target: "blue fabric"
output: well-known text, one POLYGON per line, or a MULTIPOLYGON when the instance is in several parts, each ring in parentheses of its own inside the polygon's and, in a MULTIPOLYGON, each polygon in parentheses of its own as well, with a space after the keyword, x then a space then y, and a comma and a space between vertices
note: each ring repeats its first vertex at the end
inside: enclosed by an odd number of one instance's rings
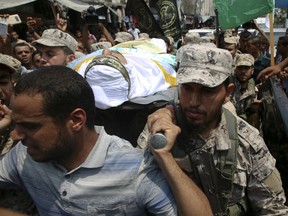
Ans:
POLYGON ((154 215, 177 215, 175 204, 171 191, 166 181, 149 152, 144 153, 143 150, 133 148, 130 143, 115 136, 107 135, 102 127, 96 127, 100 134, 97 142, 85 161, 81 166, 69 172, 62 167, 52 162, 42 163, 35 162, 27 153, 26 147, 19 143, 4 157, 0 161, 0 187, 5 187, 15 184, 27 190, 33 199, 39 211, 40 215, 49 215, 53 216, 62 215, 73 215, 77 216, 98 215, 145 215, 146 210, 154 215))
POLYGON ((286 0, 275 0, 275 8, 288 8, 288 1, 286 0))

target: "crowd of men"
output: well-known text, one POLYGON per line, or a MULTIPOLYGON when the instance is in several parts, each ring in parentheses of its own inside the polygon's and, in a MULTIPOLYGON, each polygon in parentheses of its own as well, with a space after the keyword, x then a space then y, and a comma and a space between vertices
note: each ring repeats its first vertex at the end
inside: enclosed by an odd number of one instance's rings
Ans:
POLYGON ((172 37, 151 38, 137 28, 135 23, 127 31, 120 31, 113 36, 101 22, 92 25, 98 37, 90 33, 88 22, 74 34, 67 31, 67 21, 56 15, 56 28, 49 28, 41 32, 35 31, 35 22, 32 17, 27 18, 27 28, 31 39, 20 39, 13 26, 9 26, 9 34, 1 39, 0 69, 1 109, 0 131, 1 135, 0 152, 0 206, 6 214, 7 209, 28 215, 206 215, 288 215, 285 195, 288 191, 286 160, 288 152, 286 135, 276 122, 271 129, 266 121, 270 105, 267 101, 267 82, 278 82, 283 95, 288 94, 288 31, 280 37, 277 45, 276 66, 271 66, 267 35, 255 24, 258 35, 246 29, 238 33, 237 29, 228 30, 219 35, 208 34, 202 37, 197 33, 187 31, 177 49, 172 37), (122 117, 121 124, 113 117, 105 121, 102 115, 107 110, 109 115, 117 109, 122 117), (132 118, 131 111, 140 110, 143 120, 138 128, 133 126, 137 118, 132 118), (158 148, 150 139, 157 136, 164 138, 165 145, 158 148), (150 107, 154 108, 144 114, 142 107, 150 107), (139 139, 128 139, 132 133, 139 139), (113 131, 126 131, 119 134, 113 131))

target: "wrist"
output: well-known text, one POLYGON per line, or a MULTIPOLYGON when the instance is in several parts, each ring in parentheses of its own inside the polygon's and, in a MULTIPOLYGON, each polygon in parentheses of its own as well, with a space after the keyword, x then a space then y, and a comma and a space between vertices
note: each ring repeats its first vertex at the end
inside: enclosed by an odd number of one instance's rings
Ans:
POLYGON ((151 151, 155 159, 158 163, 159 164, 165 163, 165 161, 172 159, 173 159, 173 156, 171 152, 167 150, 163 149, 151 149, 151 151))

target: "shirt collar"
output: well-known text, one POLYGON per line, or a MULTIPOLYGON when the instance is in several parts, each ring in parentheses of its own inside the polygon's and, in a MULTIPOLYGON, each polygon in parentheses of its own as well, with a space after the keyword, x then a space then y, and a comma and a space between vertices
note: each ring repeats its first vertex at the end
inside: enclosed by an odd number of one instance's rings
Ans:
POLYGON ((81 165, 65 174, 66 175, 68 175, 72 173, 81 168, 98 168, 103 166, 105 161, 106 156, 111 139, 111 136, 106 133, 103 126, 95 126, 96 133, 100 134, 99 135, 97 140, 94 146, 84 162, 81 165))
POLYGON ((81 167, 86 168, 97 168, 103 166, 105 161, 106 156, 111 139, 111 136, 108 135, 104 129, 104 127, 102 126, 95 126, 95 129, 96 131, 99 135, 95 145, 84 162, 81 166, 81 167))

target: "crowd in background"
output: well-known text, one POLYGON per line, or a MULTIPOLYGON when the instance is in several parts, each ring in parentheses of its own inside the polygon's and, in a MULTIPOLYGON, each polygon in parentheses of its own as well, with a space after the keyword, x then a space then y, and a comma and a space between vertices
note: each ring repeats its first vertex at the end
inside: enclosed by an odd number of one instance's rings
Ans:
MULTIPOLYGON (((130 60, 127 52, 133 48, 143 50, 142 55, 146 55, 153 49, 157 55, 164 54, 166 61, 172 61, 167 64, 158 57, 151 58, 164 68, 166 72, 164 82, 165 88, 176 87, 175 78, 182 61, 182 65, 189 50, 193 52, 191 46, 197 45, 213 49, 217 47, 226 50, 231 54, 233 75, 229 79, 236 86, 229 99, 223 106, 239 117, 258 129, 269 149, 278 162, 276 166, 280 172, 286 194, 288 193, 288 184, 287 169, 285 165, 287 161, 288 149, 283 143, 288 144, 284 134, 277 134, 277 122, 272 129, 271 124, 267 118, 267 105, 265 101, 268 87, 259 78, 260 72, 271 66, 271 56, 269 50, 269 39, 254 20, 255 29, 230 29, 222 32, 218 35, 211 33, 204 35, 187 30, 182 38, 175 40, 171 37, 150 38, 149 34, 140 31, 137 27, 137 23, 112 30, 100 22, 91 24, 85 23, 81 29, 75 29, 71 32, 67 32, 68 25, 74 25, 57 15, 54 29, 46 27, 43 23, 39 26, 33 17, 28 17, 26 22, 27 28, 25 38, 19 38, 18 32, 14 31, 13 26, 9 26, 7 35, 0 38, 0 52, 12 58, 8 60, 14 73, 9 92, 21 76, 46 66, 59 65, 71 67, 78 72, 86 75, 89 81, 89 73, 85 71, 88 64, 95 57, 99 55, 114 55, 124 63, 130 60), (170 75, 170 82, 167 82, 167 75, 170 75), (56 40, 51 42, 51 38, 56 40)), ((277 44, 275 59, 276 65, 288 59, 288 30, 280 37, 277 44)), ((1 141, 2 156, 6 154, 19 139, 9 127, 8 134, 3 133, 7 138, 1 141), (10 140, 10 145, 6 148, 3 144, 10 140)), ((19 195, 21 200, 25 200, 23 208, 12 206, 16 210, 31 215, 38 215, 37 210, 26 196, 19 195)), ((276 76, 282 89, 288 97, 288 68, 287 66, 276 76)), ((102 94, 99 93, 100 97, 107 97, 108 102, 103 105, 116 106, 108 96, 109 91, 100 85, 102 94)), ((155 94, 159 89, 152 92, 139 94, 140 86, 144 88, 144 80, 139 79, 138 90, 135 90, 137 97, 155 94)), ((11 208, 11 200, 0 200, 0 207, 11 208)), ((0 194, 14 196, 23 192, 0 191, 0 194)), ((1 98, 1 102, 9 106, 10 99, 1 98)), ((118 66, 112 61, 111 65, 118 70, 123 70, 118 66)), ((147 65, 154 63, 142 62, 147 65)), ((140 66, 140 59, 136 65, 140 66)), ((9 15, 1 15, 6 18, 9 15)), ((97 88, 94 93, 100 90, 97 88)), ((111 79, 116 75, 111 75, 111 79)), ((141 78, 145 80, 145 75, 141 78)), ((129 88, 134 86, 129 84, 129 88)), ((127 101, 132 98, 127 97, 127 101)), ((99 71, 106 69, 100 68, 99 71)))

